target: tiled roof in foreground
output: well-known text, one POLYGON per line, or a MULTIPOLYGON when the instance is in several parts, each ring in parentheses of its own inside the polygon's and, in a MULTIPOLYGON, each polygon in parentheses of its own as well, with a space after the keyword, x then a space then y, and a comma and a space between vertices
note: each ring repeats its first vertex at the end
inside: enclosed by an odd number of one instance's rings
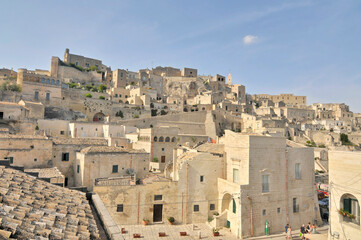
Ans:
POLYGON ((93 216, 91 208, 84 193, 57 186, 37 179, 27 174, 13 169, 0 166, 0 234, 17 239, 99 239, 99 235, 96 223, 93 216))

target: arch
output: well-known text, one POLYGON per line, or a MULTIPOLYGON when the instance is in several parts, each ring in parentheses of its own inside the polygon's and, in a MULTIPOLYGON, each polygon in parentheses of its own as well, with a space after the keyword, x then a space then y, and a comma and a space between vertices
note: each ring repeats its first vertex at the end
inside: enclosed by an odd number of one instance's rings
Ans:
POLYGON ((154 140, 154 142, 157 142, 158 139, 155 135, 154 140))
POLYGON ((164 142, 164 137, 162 136, 160 137, 159 138, 159 142, 164 142))
POLYGON ((50 78, 46 79, 46 84, 50 84, 50 79, 48 79, 50 78))
POLYGON ((202 107, 202 110, 205 111, 205 107, 202 107))
POLYGON ((231 211, 231 204, 233 204, 232 200, 232 196, 228 193, 225 193, 223 196, 222 201, 222 205, 221 212, 225 212, 223 211, 227 210, 231 211))
POLYGON ((186 108, 183 109, 184 112, 188 112, 188 109, 186 108))
POLYGON ((165 142, 170 142, 170 137, 166 137, 165 140, 165 142))
POLYGON ((129 104, 129 101, 126 101, 125 104, 129 104))
POLYGON ((55 80, 53 79, 51 79, 51 85, 54 85, 55 84, 55 80))
POLYGON ((119 100, 119 103, 125 103, 121 100, 119 100))
POLYGON ((56 85, 59 86, 60 82, 59 80, 56 80, 56 85))
POLYGON ((176 138, 174 136, 171 140, 171 142, 175 142, 176 140, 176 138))
POLYGON ((105 115, 103 113, 99 112, 95 114, 93 118, 93 122, 104 122, 105 118, 105 115))
POLYGON ((347 214, 351 214, 356 218, 343 217, 344 221, 350 221, 358 225, 360 225, 360 205, 358 200, 354 195, 347 193, 345 194, 343 194, 340 199, 340 209, 343 209, 343 211, 349 213, 347 214))

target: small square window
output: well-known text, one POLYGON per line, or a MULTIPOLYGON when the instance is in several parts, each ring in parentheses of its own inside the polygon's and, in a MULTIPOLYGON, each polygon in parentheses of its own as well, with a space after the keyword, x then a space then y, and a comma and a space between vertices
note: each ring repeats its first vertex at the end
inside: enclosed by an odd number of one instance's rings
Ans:
POLYGON ((154 195, 154 200, 157 201, 162 200, 162 195, 154 195))
POLYGON ((200 176, 200 182, 204 182, 204 176, 200 176))
POLYGON ((64 131, 60 131, 60 134, 63 135, 66 133, 64 131))
POLYGON ((267 210, 263 209, 262 214, 264 217, 266 215, 266 211, 267 210))
POLYGON ((163 153, 164 152, 164 148, 162 148, 163 153))
POLYGON ((113 165, 112 168, 112 173, 117 173, 118 171, 118 165, 113 165))
POLYGON ((118 204, 117 207, 117 212, 123 212, 123 204, 118 204))
POLYGON ((215 210, 215 204, 210 204, 210 210, 215 210))
POLYGON ((34 158, 34 162, 37 162, 37 158, 34 158))
POLYGON ((69 153, 62 153, 62 161, 69 161, 69 153))
POLYGON ((277 208, 277 213, 280 213, 281 209, 279 208, 277 208))
POLYGON ((199 212, 199 205, 194 205, 194 212, 199 212))

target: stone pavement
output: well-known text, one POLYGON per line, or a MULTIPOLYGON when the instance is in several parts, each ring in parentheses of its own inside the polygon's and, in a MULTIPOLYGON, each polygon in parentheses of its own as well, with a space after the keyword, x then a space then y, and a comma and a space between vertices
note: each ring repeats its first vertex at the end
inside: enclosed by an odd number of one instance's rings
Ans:
MULTIPOLYGON (((304 236, 306 236, 308 240, 327 240, 328 238, 328 225, 317 228, 317 230, 318 234, 307 234, 304 236)), ((278 240, 285 240, 286 238, 286 234, 284 233, 280 233, 282 234, 275 234, 268 236, 262 236, 258 237, 248 238, 250 240, 261 240, 265 239, 278 240)), ((301 238, 299 235, 299 230, 295 231, 293 231, 292 236, 292 240, 301 240, 301 238)))
POLYGON ((194 231, 192 224, 186 225, 180 225, 158 224, 154 224, 145 226, 141 225, 120 225, 119 228, 125 228, 126 233, 121 235, 124 237, 119 240, 127 240, 134 239, 132 234, 137 233, 141 234, 141 239, 151 240, 156 239, 171 240, 178 239, 185 240, 194 239, 198 239, 198 233, 201 232, 201 239, 205 239, 210 240, 214 239, 221 240, 234 240, 238 239, 226 228, 220 230, 220 236, 216 237, 213 237, 212 232, 212 228, 208 225, 204 223, 199 224, 194 224, 194 231), (166 232, 166 237, 159 237, 158 234, 160 232, 166 232), (180 232, 187 232, 187 236, 180 236, 180 232))

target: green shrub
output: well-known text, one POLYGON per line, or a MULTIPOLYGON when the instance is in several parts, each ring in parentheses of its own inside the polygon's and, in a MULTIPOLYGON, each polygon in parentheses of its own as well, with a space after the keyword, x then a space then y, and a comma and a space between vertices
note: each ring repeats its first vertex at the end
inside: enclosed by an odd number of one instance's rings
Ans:
POLYGON ((84 95, 86 98, 92 98, 92 94, 88 93, 84 95))
POLYGON ((352 142, 349 141, 348 136, 347 134, 341 133, 340 138, 343 146, 344 145, 353 145, 352 142))
POLYGON ((105 100, 105 97, 103 96, 99 96, 99 99, 105 100))
POLYGON ((157 116, 157 109, 151 109, 151 116, 157 116))
POLYGON ((135 118, 139 118, 139 114, 135 114, 134 117, 135 118))
POLYGON ((98 91, 100 92, 104 92, 107 88, 107 86, 103 84, 100 84, 98 87, 98 91))
POLYGON ((89 91, 94 87, 91 85, 85 85, 84 88, 88 91, 89 91))
POLYGON ((154 157, 153 160, 153 162, 159 162, 158 158, 154 157))
POLYGON ((120 110, 117 112, 116 112, 115 116, 123 118, 124 116, 122 111, 120 110))
POLYGON ((15 83, 5 82, 1 84, 0 89, 0 90, 5 91, 21 92, 21 90, 22 90, 20 85, 19 85, 15 83))
POLYGON ((96 66, 90 66, 89 69, 90 71, 94 71, 98 70, 98 67, 96 66))
POLYGON ((161 110, 160 114, 162 115, 166 115, 168 113, 166 111, 162 110, 161 110))

